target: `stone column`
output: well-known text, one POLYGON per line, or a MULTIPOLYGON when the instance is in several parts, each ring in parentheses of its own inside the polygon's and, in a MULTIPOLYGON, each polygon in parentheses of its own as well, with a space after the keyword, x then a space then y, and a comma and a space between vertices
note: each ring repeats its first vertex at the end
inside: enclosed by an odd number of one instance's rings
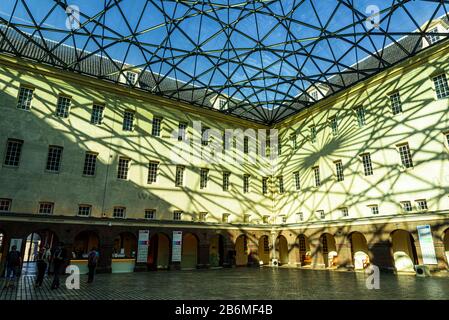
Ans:
POLYGON ((200 243, 199 247, 199 251, 198 255, 199 255, 198 263, 198 267, 201 268, 209 268, 210 266, 209 257, 209 253, 210 245, 208 241, 206 242, 207 241, 200 243))
POLYGON ((338 253, 337 267, 345 267, 353 264, 352 261, 352 256, 351 245, 349 239, 344 235, 336 235, 335 237, 337 253, 338 253))
POLYGON ((312 257, 312 267, 315 268, 324 268, 326 267, 324 261, 323 254, 322 254, 320 238, 316 238, 312 239, 309 239, 309 244, 312 257))

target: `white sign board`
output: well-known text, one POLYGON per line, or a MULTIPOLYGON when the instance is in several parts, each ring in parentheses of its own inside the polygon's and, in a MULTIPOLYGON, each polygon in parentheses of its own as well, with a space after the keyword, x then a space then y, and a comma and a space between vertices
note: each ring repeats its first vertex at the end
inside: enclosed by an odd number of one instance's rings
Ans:
POLYGON ((417 227, 419 240, 423 259, 423 263, 427 265, 436 265, 437 263, 434 244, 430 225, 425 225, 417 227))
POLYGON ((173 231, 172 250, 172 262, 181 262, 182 254, 182 231, 173 231))
POLYGON ((138 247, 137 259, 137 263, 146 263, 147 261, 148 256, 149 236, 149 230, 139 230, 138 247))
POLYGON ((21 252, 22 246, 22 241, 23 241, 22 239, 18 239, 12 238, 10 242, 9 251, 11 251, 13 246, 16 246, 17 250, 17 251, 21 252))

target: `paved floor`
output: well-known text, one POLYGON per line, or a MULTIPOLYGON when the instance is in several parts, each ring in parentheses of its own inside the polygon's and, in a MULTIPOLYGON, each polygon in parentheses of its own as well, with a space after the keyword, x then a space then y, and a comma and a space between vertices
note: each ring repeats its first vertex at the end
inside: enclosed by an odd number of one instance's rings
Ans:
POLYGON ((35 289, 33 285, 34 276, 23 276, 15 289, 4 289, 1 281, 0 300, 34 300, 39 299, 62 300, 131 299, 136 300, 149 299, 153 300, 164 299, 209 299, 218 300, 223 299, 238 300, 253 299, 257 300, 270 299, 299 299, 303 300, 314 299, 449 299, 449 278, 443 277, 420 278, 413 276, 396 276, 392 274, 382 274, 380 280, 380 290, 368 290, 365 285, 366 276, 361 273, 318 271, 296 269, 254 268, 237 268, 232 269, 134 273, 130 274, 98 274, 93 284, 86 284, 86 276, 81 276, 81 288, 77 290, 69 290, 62 286, 57 290, 49 290, 50 279, 46 279, 44 287, 35 289))

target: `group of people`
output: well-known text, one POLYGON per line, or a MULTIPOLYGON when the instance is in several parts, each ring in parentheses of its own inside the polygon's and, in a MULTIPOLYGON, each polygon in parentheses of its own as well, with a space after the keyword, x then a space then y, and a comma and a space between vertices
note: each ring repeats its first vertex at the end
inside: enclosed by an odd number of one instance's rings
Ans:
MULTIPOLYGON (((41 287, 47 270, 49 274, 53 274, 53 280, 51 286, 52 290, 60 288, 60 276, 64 271, 68 260, 67 251, 62 242, 52 249, 48 246, 44 246, 40 247, 35 257, 37 272, 35 286, 36 288, 41 287)), ((22 262, 21 253, 17 250, 17 246, 14 245, 8 253, 6 257, 6 277, 5 288, 14 288, 21 271, 22 262)), ((92 283, 94 278, 95 271, 98 263, 99 254, 95 247, 88 253, 88 267, 89 271, 88 276, 88 283, 92 283)))

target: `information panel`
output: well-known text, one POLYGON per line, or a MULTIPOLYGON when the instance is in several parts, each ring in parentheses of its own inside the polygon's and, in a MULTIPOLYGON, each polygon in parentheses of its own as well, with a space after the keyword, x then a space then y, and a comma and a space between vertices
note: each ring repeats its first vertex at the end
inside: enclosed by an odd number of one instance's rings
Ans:
POLYGON ((148 256, 149 236, 149 230, 139 230, 138 246, 137 263, 146 263, 147 261, 148 256))
POLYGON ((175 262, 181 262, 182 252, 182 231, 173 231, 173 235, 172 254, 172 261, 175 262))
POLYGON ((434 244, 430 225, 425 225, 417 227, 419 240, 423 259, 423 263, 429 265, 436 265, 437 263, 434 244))

